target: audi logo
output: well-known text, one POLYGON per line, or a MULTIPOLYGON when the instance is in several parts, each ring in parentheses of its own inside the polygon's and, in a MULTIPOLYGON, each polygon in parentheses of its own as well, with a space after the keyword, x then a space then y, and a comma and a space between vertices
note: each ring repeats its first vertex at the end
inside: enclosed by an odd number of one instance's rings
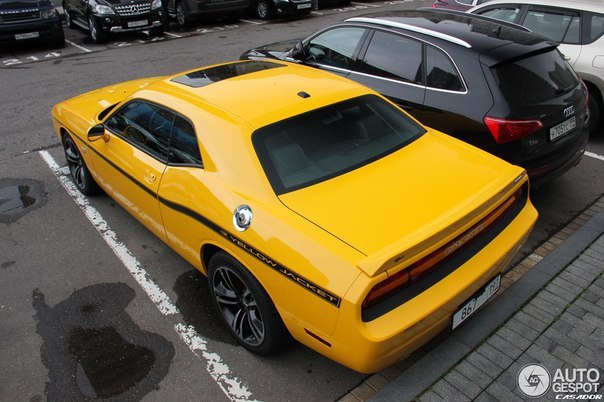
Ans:
POLYGON ((565 117, 569 117, 575 113, 574 106, 570 106, 570 107, 565 108, 563 112, 565 117))

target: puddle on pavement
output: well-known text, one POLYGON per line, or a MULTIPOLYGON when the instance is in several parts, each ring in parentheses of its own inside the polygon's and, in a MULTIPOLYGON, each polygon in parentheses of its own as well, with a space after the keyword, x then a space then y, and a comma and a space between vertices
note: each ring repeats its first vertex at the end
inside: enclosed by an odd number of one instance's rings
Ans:
POLYGON ((0 180, 0 222, 5 223, 12 223, 31 211, 40 207, 46 203, 47 198, 42 181, 27 179, 5 178, 0 180))
POLYGON ((125 310, 135 296, 134 290, 124 283, 96 284, 77 290, 68 298, 52 307, 47 305, 44 294, 37 288, 33 293, 33 304, 38 322, 36 328, 42 339, 41 354, 42 360, 49 373, 49 381, 46 385, 45 393, 48 400, 106 399, 130 401, 142 399, 145 395, 157 388, 167 373, 175 353, 173 345, 160 335, 142 330, 133 321, 125 310))
POLYGON ((207 278, 195 269, 184 273, 179 276, 176 281, 173 289, 177 295, 176 306, 181 313, 186 324, 193 326, 197 332, 204 338, 232 345, 239 345, 222 319, 218 314, 215 309, 209 293, 207 278))
POLYGON ((93 398, 106 398, 121 394, 140 381, 146 376, 155 363, 155 354, 148 348, 127 342, 114 328, 109 327, 103 328, 78 328, 72 329, 69 338, 69 350, 72 356, 77 360, 76 379, 79 388, 85 396, 93 398))

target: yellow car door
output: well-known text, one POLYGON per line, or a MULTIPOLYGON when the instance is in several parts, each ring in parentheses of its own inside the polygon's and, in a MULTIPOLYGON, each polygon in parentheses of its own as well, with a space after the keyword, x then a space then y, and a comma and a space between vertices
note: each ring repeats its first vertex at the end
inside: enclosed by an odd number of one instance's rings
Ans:
POLYGON ((107 191, 124 207, 128 210, 156 235, 165 241, 166 237, 161 216, 158 199, 158 188, 167 163, 169 137, 175 115, 170 111, 150 102, 136 99, 127 103, 107 118, 104 125, 109 135, 103 140, 91 142, 96 152, 92 152, 93 162, 99 183, 107 191))
POLYGON ((217 215, 211 208, 217 204, 210 202, 214 198, 211 191, 203 181, 204 171, 197 136, 193 125, 187 118, 177 115, 172 129, 169 152, 169 159, 159 191, 161 201, 160 206, 169 243, 178 253, 199 269, 203 270, 200 259, 200 246, 204 240, 212 237, 211 223, 206 217, 217 215))

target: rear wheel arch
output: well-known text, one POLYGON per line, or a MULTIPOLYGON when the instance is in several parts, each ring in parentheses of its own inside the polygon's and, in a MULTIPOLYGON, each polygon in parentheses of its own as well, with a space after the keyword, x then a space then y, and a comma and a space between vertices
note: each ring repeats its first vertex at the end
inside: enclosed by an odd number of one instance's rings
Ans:
POLYGON ((603 124, 604 116, 604 95, 596 85, 589 81, 583 81, 587 87, 589 96, 588 105, 590 114, 590 120, 589 127, 590 133, 595 132, 603 124))
POLYGON ((202 245, 200 252, 202 271, 203 274, 207 276, 208 274, 208 268, 210 259, 218 252, 223 252, 228 253, 224 249, 220 248, 220 247, 210 243, 205 243, 207 244, 202 245))

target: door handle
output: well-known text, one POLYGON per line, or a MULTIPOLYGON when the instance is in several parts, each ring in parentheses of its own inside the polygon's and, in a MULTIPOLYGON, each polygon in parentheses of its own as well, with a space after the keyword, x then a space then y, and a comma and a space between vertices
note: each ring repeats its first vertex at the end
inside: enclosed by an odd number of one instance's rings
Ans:
POLYGON ((156 179, 156 175, 152 172, 150 170, 146 170, 145 173, 145 180, 150 183, 153 183, 156 179))

